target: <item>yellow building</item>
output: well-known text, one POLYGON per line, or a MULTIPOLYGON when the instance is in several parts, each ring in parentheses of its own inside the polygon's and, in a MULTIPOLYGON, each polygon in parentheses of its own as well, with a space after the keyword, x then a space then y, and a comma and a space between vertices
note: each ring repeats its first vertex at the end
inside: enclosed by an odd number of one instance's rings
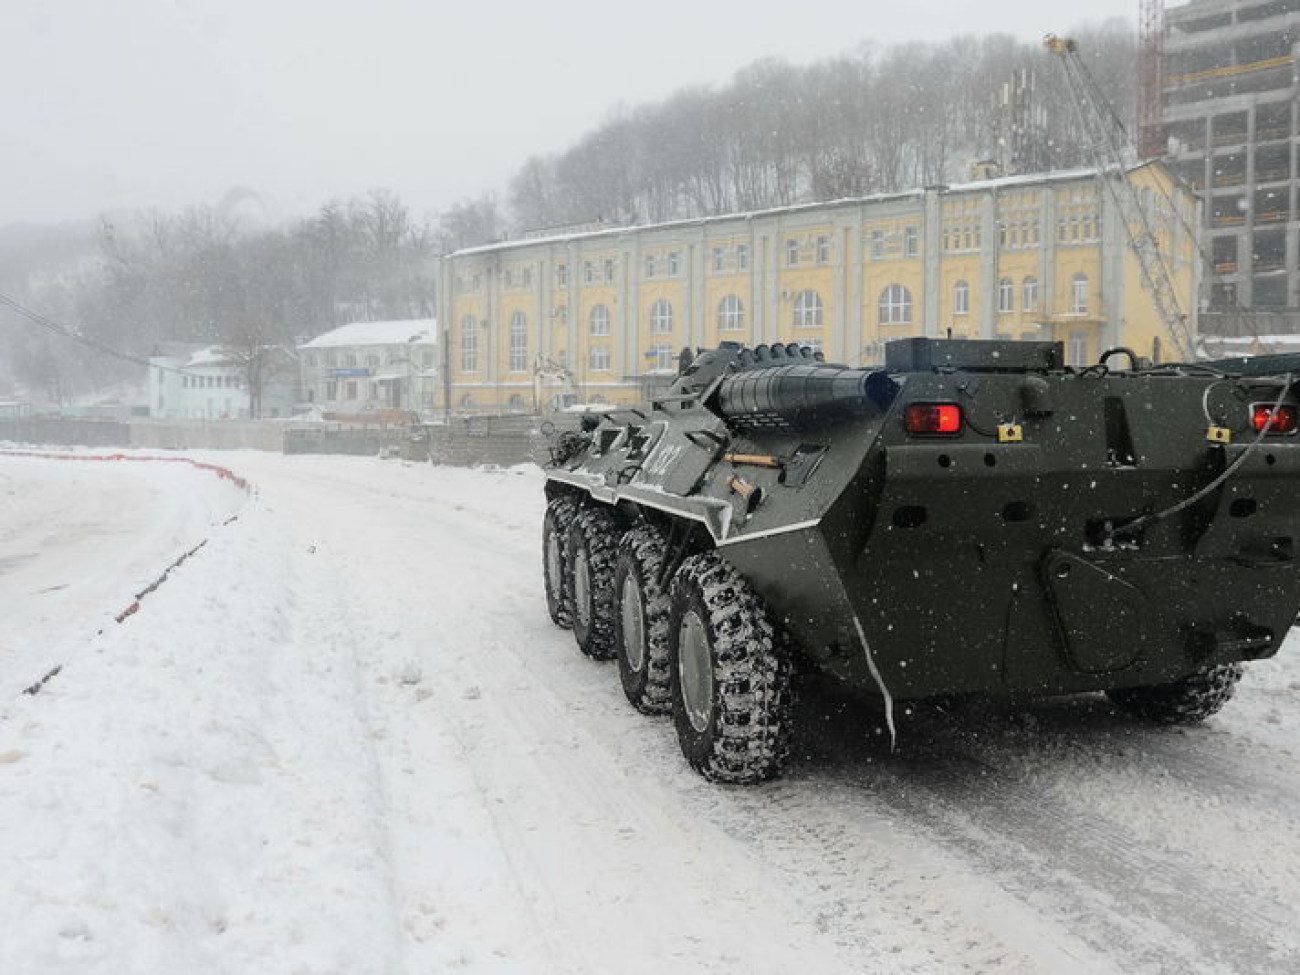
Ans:
POLYGON ((460 250, 442 258, 440 312, 449 369, 445 401, 451 411, 529 411, 552 404, 568 384, 582 402, 628 403, 643 398, 646 384, 674 373, 679 350, 733 340, 751 344, 792 341, 821 350, 828 361, 859 365, 882 362, 884 341, 911 336, 1060 340, 1072 365, 1089 364, 1105 349, 1123 346, 1156 359, 1190 358, 1200 266, 1193 228, 1198 227, 1196 198, 1158 162, 1130 170, 1171 277, 1173 296, 1189 320, 1175 334, 1160 320, 1117 208, 1095 172, 1080 171, 1005 178, 904 193, 651 225, 549 235, 460 250))

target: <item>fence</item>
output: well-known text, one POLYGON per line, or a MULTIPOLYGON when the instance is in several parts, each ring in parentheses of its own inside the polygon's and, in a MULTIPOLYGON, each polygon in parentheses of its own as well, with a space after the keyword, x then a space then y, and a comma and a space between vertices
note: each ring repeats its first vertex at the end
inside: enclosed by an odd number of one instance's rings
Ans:
POLYGON ((378 455, 391 454, 452 466, 511 466, 547 458, 547 440, 539 431, 540 417, 524 415, 456 417, 443 424, 372 427, 344 426, 297 427, 274 421, 195 423, 124 422, 56 419, 0 419, 0 440, 28 444, 175 450, 194 449, 226 450, 251 449, 292 454, 378 455))

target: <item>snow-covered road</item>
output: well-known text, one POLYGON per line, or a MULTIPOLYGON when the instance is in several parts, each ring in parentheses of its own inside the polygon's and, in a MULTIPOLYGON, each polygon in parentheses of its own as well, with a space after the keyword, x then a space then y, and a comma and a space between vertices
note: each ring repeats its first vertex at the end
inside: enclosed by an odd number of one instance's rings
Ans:
POLYGON ((784 779, 755 789, 711 786, 686 769, 667 721, 644 718, 625 704, 613 665, 586 660, 547 617, 539 581, 540 476, 536 471, 478 472, 363 458, 290 457, 243 452, 201 457, 249 479, 252 492, 184 464, 57 461, 0 454, 0 871, 0 973, 55 973, 792 972, 1297 972, 1300 957, 1300 640, 1251 670, 1229 709, 1200 729, 1154 730, 1114 715, 1100 698, 904 714, 894 755, 874 707, 815 681, 801 688, 796 754, 784 779), (177 556, 209 540, 119 625, 113 617, 177 556), (20 692, 61 663, 37 695, 20 692))

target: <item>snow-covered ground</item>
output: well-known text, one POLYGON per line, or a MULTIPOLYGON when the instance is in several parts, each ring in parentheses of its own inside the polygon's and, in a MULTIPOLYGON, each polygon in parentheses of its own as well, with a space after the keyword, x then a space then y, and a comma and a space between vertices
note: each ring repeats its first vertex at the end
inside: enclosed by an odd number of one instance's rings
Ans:
POLYGON ((363 458, 294 457, 240 452, 199 457, 249 479, 250 489, 183 463, 0 457, 0 973, 597 973, 1298 972, 1300 957, 1300 640, 1251 670, 1227 711, 1196 730, 1154 730, 1116 716, 1099 698, 904 714, 892 755, 876 708, 816 681, 801 689, 797 751, 784 779, 755 789, 711 786, 686 769, 666 721, 643 718, 624 703, 614 666, 586 660, 548 619, 539 585, 540 473, 478 472, 363 458), (116 618, 179 557, 207 540, 119 623, 116 618), (36 694, 22 693, 61 665, 36 694))

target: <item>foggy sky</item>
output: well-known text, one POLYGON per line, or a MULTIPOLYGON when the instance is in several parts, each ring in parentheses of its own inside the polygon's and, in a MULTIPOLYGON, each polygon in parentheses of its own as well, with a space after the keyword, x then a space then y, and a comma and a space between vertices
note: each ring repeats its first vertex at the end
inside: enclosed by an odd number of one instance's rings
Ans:
POLYGON ((563 149, 606 117, 613 107, 657 100, 686 85, 724 83, 745 64, 771 55, 800 65, 854 50, 861 42, 943 41, 956 34, 1006 32, 1028 41, 1116 16, 1135 23, 1138 0, 1096 0, 1087 6, 1061 0, 799 0, 659 0, 641 4, 591 0, 459 0, 0 0, 0 122, 6 134, 0 156, 0 225, 87 219, 102 211, 212 204, 239 186, 256 190, 271 218, 306 214, 330 198, 346 198, 380 186, 396 191, 420 215, 503 186, 527 156, 563 149))

